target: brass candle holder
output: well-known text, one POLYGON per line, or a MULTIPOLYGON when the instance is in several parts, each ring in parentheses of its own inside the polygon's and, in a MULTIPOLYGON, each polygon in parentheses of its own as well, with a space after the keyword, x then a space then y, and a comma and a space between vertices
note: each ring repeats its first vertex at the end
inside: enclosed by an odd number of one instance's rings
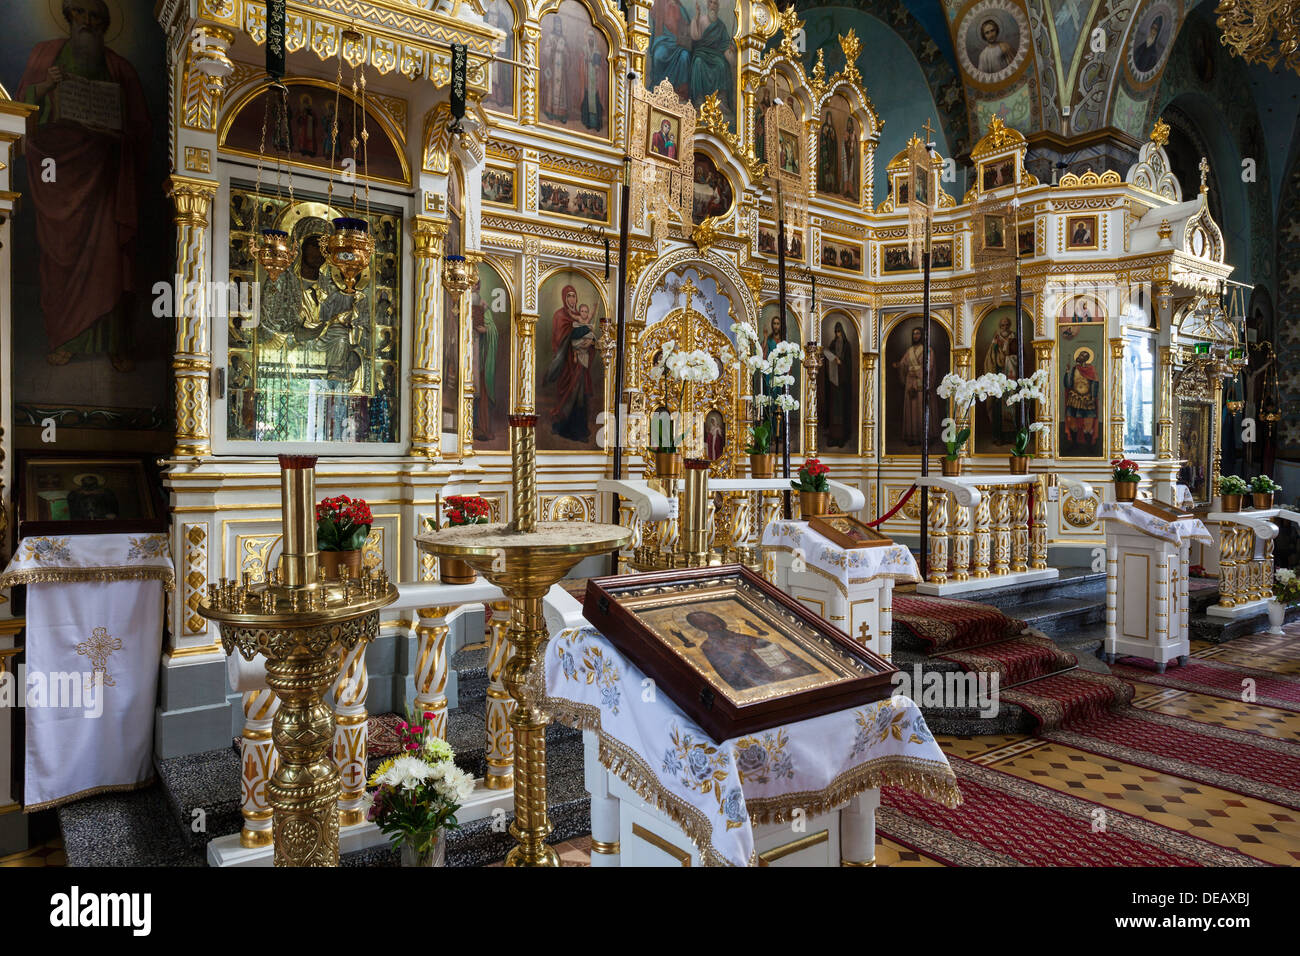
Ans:
POLYGON ((377 635, 380 609, 396 600, 397 592, 381 569, 359 578, 327 583, 318 562, 314 515, 314 456, 280 455, 283 545, 279 566, 266 582, 252 580, 247 572, 239 584, 226 579, 209 587, 208 599, 199 605, 198 613, 219 625, 223 646, 228 654, 237 650, 249 661, 260 652, 266 658, 267 684, 282 702, 273 721, 272 741, 280 761, 266 788, 271 809, 275 866, 338 866, 340 775, 328 755, 335 731, 334 713, 323 699, 340 670, 339 647, 349 649, 377 635))
POLYGON ((681 504, 681 528, 676 567, 702 567, 721 562, 711 552, 709 544, 710 527, 709 514, 708 470, 711 463, 708 459, 686 458, 685 463, 685 478, 681 504))
POLYGON ((615 525, 578 522, 537 522, 535 415, 513 415, 509 418, 514 519, 508 523, 454 526, 416 536, 417 548, 438 556, 460 558, 502 590, 512 606, 508 638, 515 652, 503 670, 503 683, 516 705, 510 721, 514 737, 514 821, 509 830, 519 844, 507 854, 506 866, 559 866, 558 855, 544 841, 552 830, 547 811, 545 728, 550 719, 541 711, 526 679, 541 657, 548 637, 543 617, 543 597, 582 558, 619 549, 630 539, 630 531, 615 525))

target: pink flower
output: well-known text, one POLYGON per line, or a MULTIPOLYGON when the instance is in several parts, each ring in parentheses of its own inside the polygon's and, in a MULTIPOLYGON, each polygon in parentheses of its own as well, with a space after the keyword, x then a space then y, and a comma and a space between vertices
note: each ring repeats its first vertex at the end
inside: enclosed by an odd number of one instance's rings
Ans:
POLYGON ((423 732, 422 726, 414 726, 409 729, 412 734, 419 734, 423 732))
POLYGON ((419 744, 414 742, 406 744, 406 750, 410 751, 419 750, 419 744))
POLYGON ((425 720, 432 721, 436 716, 434 712, 429 712, 427 711, 423 713, 423 717, 425 720))

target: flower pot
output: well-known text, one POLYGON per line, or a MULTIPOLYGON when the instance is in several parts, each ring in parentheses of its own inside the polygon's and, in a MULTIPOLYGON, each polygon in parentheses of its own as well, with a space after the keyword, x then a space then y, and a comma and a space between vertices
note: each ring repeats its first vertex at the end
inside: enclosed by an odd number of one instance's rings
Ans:
POLYGON ((758 479, 769 479, 775 476, 775 453, 749 455, 751 477, 758 479))
POLYGON ((806 520, 815 516, 829 514, 830 492, 806 492, 800 491, 799 495, 801 519, 806 520))
POLYGON ((683 461, 680 452, 667 452, 655 451, 654 455, 656 476, 663 479, 674 478, 681 478, 683 473, 683 461))
POLYGON ((941 462, 943 476, 950 477, 961 476, 962 462, 961 458, 951 459, 944 457, 941 462))
POLYGON ((446 845, 445 832, 440 831, 429 852, 422 856, 417 853, 413 844, 408 841, 402 843, 400 852, 401 866, 406 867, 440 867, 445 866, 446 845))
POLYGON ((1241 510, 1242 498, 1242 494, 1221 494, 1221 507, 1223 512, 1237 512, 1241 510))
POLYGON ((1256 492, 1252 494, 1252 504, 1255 509, 1265 510, 1273 508, 1273 493, 1260 493, 1256 492))
POLYGON ((357 549, 346 551, 321 551, 318 555, 318 563, 325 571, 326 579, 331 580, 338 580, 342 578, 341 568, 347 567, 349 577, 356 579, 361 576, 363 550, 357 549))
POLYGON ((1117 480, 1113 482, 1116 501, 1131 502, 1136 500, 1138 488, 1140 483, 1139 481, 1129 481, 1117 480))
POLYGON ((1275 635, 1284 635, 1283 626, 1285 619, 1286 606, 1281 602, 1277 600, 1269 600, 1267 607, 1268 615, 1270 626, 1268 633, 1275 635))
POLYGON ((439 576, 442 583, 457 585, 465 585, 474 583, 476 576, 470 565, 462 559, 448 557, 444 557, 439 559, 439 576))
POLYGON ((1029 467, 1030 456, 1014 456, 1009 456, 1010 474, 1019 475, 1028 474, 1029 467))

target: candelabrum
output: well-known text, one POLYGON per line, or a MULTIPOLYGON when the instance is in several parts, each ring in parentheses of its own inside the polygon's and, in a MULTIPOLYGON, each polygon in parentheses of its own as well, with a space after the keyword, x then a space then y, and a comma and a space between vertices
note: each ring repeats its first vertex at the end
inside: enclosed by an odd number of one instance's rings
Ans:
POLYGON ((681 507, 681 531, 676 565, 682 567, 701 567, 720 562, 710 551, 709 540, 710 533, 709 512, 708 471, 711 462, 707 459, 687 458, 685 462, 685 476, 681 507))
POLYGON ((416 539, 418 549, 438 556, 460 558, 498 587, 510 602, 509 641, 515 652, 503 669, 504 686, 517 705, 509 720, 514 734, 514 820, 509 830, 519 844, 506 857, 506 866, 559 866, 558 855, 544 841, 552 828, 547 815, 545 729, 549 721, 529 683, 529 674, 539 663, 548 637, 543 617, 543 597, 582 558, 618 550, 630 540, 631 531, 615 525, 579 522, 541 522, 537 521, 535 415, 513 415, 509 418, 514 519, 510 522, 449 527, 419 535, 416 539))
POLYGON ((272 741, 280 762, 267 787, 271 810, 275 866, 338 866, 340 776, 328 754, 335 735, 335 716, 323 698, 340 672, 339 648, 350 649, 373 638, 378 630, 379 610, 398 598, 382 568, 356 579, 346 576, 339 582, 327 582, 318 561, 314 515, 314 456, 281 455, 280 459, 283 548, 280 562, 267 581, 254 581, 248 572, 238 584, 227 579, 210 586, 207 598, 198 608, 200 614, 218 624, 226 653, 237 651, 249 660, 259 653, 266 658, 267 684, 282 702, 273 721, 272 741))

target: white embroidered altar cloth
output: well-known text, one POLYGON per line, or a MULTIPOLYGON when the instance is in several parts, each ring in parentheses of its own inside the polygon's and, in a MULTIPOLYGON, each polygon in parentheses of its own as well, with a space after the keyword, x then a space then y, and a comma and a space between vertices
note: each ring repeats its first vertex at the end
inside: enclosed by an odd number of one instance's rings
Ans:
POLYGON ((530 678, 542 698, 541 709, 561 722, 597 733, 601 764, 676 821, 710 864, 750 865, 755 862, 752 824, 790 820, 798 810, 810 816, 840 807, 860 792, 885 785, 903 786, 951 807, 962 802, 954 774, 913 700, 902 695, 717 743, 593 627, 564 629, 551 640, 530 678))
POLYGON ((845 587, 881 577, 888 577, 897 581, 910 582, 920 581, 919 566, 907 546, 898 543, 865 548, 843 548, 817 532, 805 521, 777 519, 768 523, 764 530, 761 543, 764 548, 786 550, 802 556, 807 564, 824 572, 845 587))
POLYGON ((26 727, 24 808, 28 813, 106 791, 132 789, 152 781, 152 741, 163 624, 163 592, 174 586, 174 572, 166 534, 127 534, 24 537, 0 581, 0 587, 27 584, 26 686, 17 689, 25 704, 26 727))
POLYGON ((1213 539, 1202 521, 1194 517, 1181 518, 1174 521, 1168 521, 1142 510, 1127 502, 1101 502, 1098 513, 1098 520, 1115 520, 1140 530, 1154 537, 1180 545, 1196 540, 1211 544, 1213 539))

